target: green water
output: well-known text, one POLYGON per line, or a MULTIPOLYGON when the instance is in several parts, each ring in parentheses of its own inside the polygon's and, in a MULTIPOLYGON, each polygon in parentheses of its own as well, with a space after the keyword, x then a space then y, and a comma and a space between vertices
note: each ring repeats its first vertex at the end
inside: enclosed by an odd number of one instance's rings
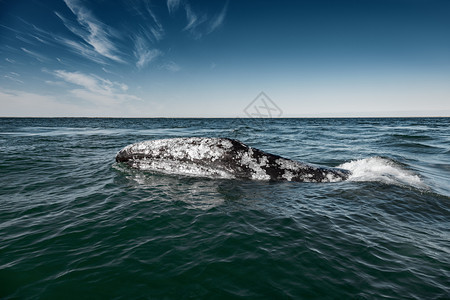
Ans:
POLYGON ((0 119, 0 298, 5 299, 155 298, 172 299, 188 298, 345 299, 351 298, 368 299, 392 298, 399 299, 450 299, 450 118, 435 119, 285 119, 236 121, 232 119, 0 119), (113 161, 117 151, 128 144, 143 140, 182 136, 216 136, 236 138, 252 146, 293 159, 335 167, 355 160, 359 166, 357 180, 326 184, 217 179, 153 174, 132 170, 113 161))

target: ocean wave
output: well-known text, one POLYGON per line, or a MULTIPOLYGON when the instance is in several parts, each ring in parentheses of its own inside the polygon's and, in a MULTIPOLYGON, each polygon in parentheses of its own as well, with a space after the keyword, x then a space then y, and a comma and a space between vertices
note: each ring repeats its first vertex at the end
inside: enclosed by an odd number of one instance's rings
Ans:
POLYGON ((420 176, 409 170, 396 161, 382 157, 376 156, 362 159, 354 160, 342 164, 337 167, 348 170, 352 173, 348 179, 348 181, 365 181, 380 182, 388 184, 408 185, 420 188, 427 188, 420 176))

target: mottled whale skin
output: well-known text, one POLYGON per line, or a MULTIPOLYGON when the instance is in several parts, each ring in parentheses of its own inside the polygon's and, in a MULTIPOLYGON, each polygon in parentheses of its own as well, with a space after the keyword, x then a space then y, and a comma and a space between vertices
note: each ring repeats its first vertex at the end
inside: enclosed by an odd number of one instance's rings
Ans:
POLYGON ((188 138, 177 138, 145 141, 129 145, 118 152, 116 156, 116 161, 126 163, 132 168, 168 174, 175 174, 227 178, 286 181, 309 182, 335 182, 345 180, 349 177, 350 171, 342 169, 318 166, 295 161, 271 154, 246 145, 237 140, 226 138, 211 138, 192 137, 188 138))

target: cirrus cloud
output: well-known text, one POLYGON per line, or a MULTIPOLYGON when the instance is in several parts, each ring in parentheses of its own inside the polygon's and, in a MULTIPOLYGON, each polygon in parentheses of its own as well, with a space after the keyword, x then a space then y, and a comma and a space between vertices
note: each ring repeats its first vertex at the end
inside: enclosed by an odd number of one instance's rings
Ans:
POLYGON ((54 75, 66 82, 78 86, 70 91, 75 97, 90 101, 96 104, 106 105, 117 104, 128 101, 140 101, 141 99, 134 95, 126 93, 129 87, 125 84, 111 81, 95 75, 89 75, 78 72, 70 72, 63 70, 54 70, 54 75))

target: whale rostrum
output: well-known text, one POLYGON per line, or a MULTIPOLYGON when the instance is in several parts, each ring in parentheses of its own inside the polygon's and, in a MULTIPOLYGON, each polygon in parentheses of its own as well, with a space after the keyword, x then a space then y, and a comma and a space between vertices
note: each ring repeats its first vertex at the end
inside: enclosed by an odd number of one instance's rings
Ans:
POLYGON ((335 182, 347 179, 350 175, 350 171, 343 169, 326 167, 309 164, 288 159, 248 146, 237 140, 226 138, 212 138, 191 137, 187 138, 176 138, 144 141, 129 145, 118 152, 116 156, 116 162, 125 163, 135 169, 168 174, 173 174, 210 177, 245 179, 308 182, 335 182))

